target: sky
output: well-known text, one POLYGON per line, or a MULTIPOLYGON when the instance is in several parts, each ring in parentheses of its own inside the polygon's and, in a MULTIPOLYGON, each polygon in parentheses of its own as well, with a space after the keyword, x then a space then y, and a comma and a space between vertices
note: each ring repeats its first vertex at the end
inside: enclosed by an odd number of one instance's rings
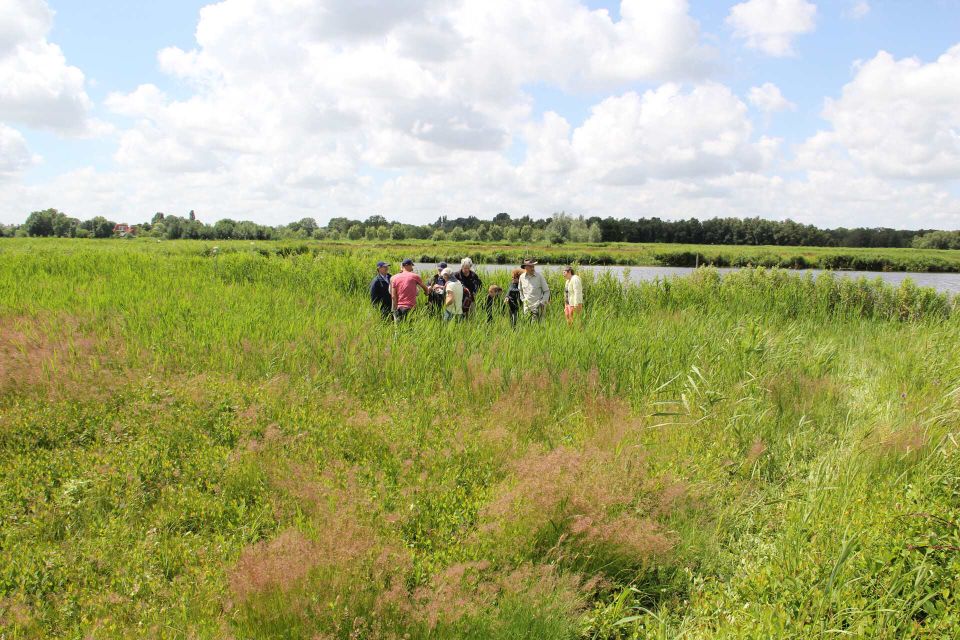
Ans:
POLYGON ((158 212, 183 215, 192 210, 207 223, 226 217, 276 225, 313 216, 320 224, 336 216, 364 219, 371 215, 423 225, 442 215, 490 218, 499 212, 540 217, 559 211, 586 216, 702 218, 725 216, 791 219, 824 227, 960 228, 960 0, 301 0, 164 0, 0 0, 0 223, 21 223, 31 211, 52 207, 82 219, 100 215, 119 222, 141 222, 158 212))

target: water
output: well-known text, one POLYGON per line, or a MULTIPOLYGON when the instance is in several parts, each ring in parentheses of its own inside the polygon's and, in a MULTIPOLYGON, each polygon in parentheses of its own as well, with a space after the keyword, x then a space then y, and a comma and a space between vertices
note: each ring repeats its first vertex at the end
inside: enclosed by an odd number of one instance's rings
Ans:
MULTIPOLYGON (((863 277, 872 280, 878 278, 891 285, 898 286, 904 279, 910 279, 918 286, 931 287, 942 293, 960 294, 960 273, 871 272, 857 271, 836 271, 835 276, 857 279, 863 277)), ((631 282, 641 282, 677 276, 689 275, 695 269, 687 267, 639 266, 600 266, 584 265, 577 268, 582 272, 593 272, 596 276, 608 271, 621 278, 626 274, 631 282)), ((491 264, 475 266, 481 271, 504 270, 513 270, 517 265, 506 265, 491 264)), ((436 272, 436 263, 416 263, 415 271, 432 274, 436 272)), ((537 269, 549 272, 561 270, 562 265, 538 265, 537 269)), ((794 271, 799 275, 810 273, 815 277, 825 271, 816 269, 794 271)), ((718 271, 722 274, 738 270, 737 268, 719 268, 718 271)))

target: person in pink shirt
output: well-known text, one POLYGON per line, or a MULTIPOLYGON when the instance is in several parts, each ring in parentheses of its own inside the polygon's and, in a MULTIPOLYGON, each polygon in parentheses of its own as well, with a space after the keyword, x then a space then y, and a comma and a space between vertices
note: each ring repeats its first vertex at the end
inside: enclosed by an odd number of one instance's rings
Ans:
POLYGON ((390 282, 390 290, 394 315, 396 322, 403 321, 412 309, 416 307, 417 302, 418 288, 423 290, 426 295, 430 293, 419 275, 413 272, 414 264, 412 259, 406 258, 401 264, 401 273, 393 276, 390 282))

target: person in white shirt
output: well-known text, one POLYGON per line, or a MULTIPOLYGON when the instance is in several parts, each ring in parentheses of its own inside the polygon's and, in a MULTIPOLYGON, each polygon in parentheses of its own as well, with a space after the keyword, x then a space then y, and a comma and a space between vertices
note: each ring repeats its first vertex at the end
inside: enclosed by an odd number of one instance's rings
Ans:
POLYGON ((536 262, 532 260, 525 260, 522 265, 524 270, 519 279, 520 298, 523 304, 524 315, 532 320, 539 321, 550 298, 550 292, 548 284, 545 278, 542 274, 535 271, 536 262))
POLYGON ((445 267, 440 274, 446 281, 445 290, 444 307, 444 321, 452 321, 450 320, 462 321, 464 316, 463 306, 464 286, 458 279, 457 274, 453 273, 451 269, 445 267))
POLYGON ((582 283, 581 278, 575 274, 572 266, 568 266, 563 269, 563 275, 566 280, 565 287, 565 315, 569 325, 573 324, 575 316, 582 313, 584 301, 582 283))

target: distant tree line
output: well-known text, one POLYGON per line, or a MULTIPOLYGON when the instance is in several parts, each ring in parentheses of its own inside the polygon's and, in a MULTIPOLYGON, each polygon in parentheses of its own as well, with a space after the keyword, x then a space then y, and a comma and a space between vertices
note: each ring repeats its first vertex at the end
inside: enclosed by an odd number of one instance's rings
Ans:
POLYGON ((450 241, 563 244, 569 242, 649 242, 703 244, 851 247, 904 247, 950 249, 960 249, 960 231, 902 230, 887 228, 844 228, 824 229, 790 220, 776 221, 759 218, 725 218, 676 220, 585 217, 559 212, 544 220, 499 213, 488 221, 473 216, 456 218, 440 217, 432 224, 416 225, 390 221, 378 214, 362 220, 334 216, 325 226, 308 217, 285 225, 270 226, 224 218, 211 225, 200 221, 192 210, 186 217, 156 212, 148 222, 135 225, 131 231, 102 216, 83 221, 54 209, 32 212, 22 225, 0 225, 0 236, 106 238, 121 234, 169 239, 246 240, 304 239, 385 241, 415 239, 450 241))

